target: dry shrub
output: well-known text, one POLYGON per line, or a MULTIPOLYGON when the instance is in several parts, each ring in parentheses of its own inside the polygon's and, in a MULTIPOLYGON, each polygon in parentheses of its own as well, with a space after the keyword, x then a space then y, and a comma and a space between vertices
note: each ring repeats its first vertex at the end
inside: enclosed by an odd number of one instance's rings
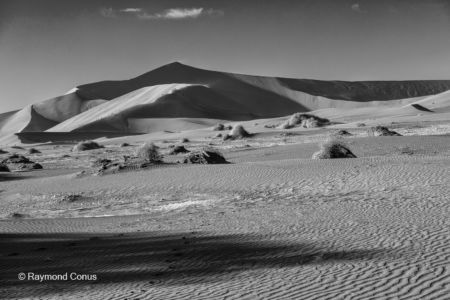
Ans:
POLYGON ((190 151, 186 149, 183 145, 178 145, 174 147, 173 147, 171 151, 170 152, 171 155, 175 155, 181 153, 186 153, 190 152, 190 151))
POLYGON ((34 148, 30 148, 27 152, 29 153, 27 154, 38 154, 42 152, 34 148))
POLYGON ((371 128, 372 134, 374 136, 400 136, 402 135, 394 131, 389 130, 387 127, 381 126, 377 126, 373 128, 371 128))
POLYGON ((225 128, 224 124, 218 123, 220 124, 216 124, 213 128, 214 131, 221 131, 225 130, 225 128))
POLYGON ((295 113, 287 120, 282 124, 279 126, 283 129, 289 129, 295 127, 299 125, 305 128, 312 128, 321 127, 329 124, 330 122, 328 119, 319 117, 311 114, 299 113, 295 113))
POLYGON ((137 149, 136 156, 140 159, 147 162, 154 163, 161 163, 163 158, 159 151, 159 147, 158 147, 153 143, 145 143, 137 149))
POLYGON ((327 141, 322 144, 319 151, 314 153, 312 157, 314 159, 324 159, 347 158, 356 158, 356 157, 348 147, 342 140, 334 139, 327 141))
POLYGON ((127 147, 131 145, 127 143, 122 143, 121 145, 120 143, 120 147, 127 147))
POLYGON ((84 151, 98 149, 104 148, 105 147, 93 141, 83 141, 85 142, 80 142, 76 145, 73 147, 72 151, 84 151))
POLYGON ((186 155, 183 161, 183 163, 197 164, 225 164, 229 163, 219 151, 215 149, 211 148, 204 148, 206 149, 196 150, 191 152, 186 155))
POLYGON ((246 138, 251 136, 251 134, 245 130, 245 129, 243 126, 239 124, 240 125, 235 125, 231 131, 226 135, 223 138, 223 140, 233 139, 241 139, 246 138))
POLYGON ((10 172, 10 170, 7 165, 0 163, 0 172, 10 172))

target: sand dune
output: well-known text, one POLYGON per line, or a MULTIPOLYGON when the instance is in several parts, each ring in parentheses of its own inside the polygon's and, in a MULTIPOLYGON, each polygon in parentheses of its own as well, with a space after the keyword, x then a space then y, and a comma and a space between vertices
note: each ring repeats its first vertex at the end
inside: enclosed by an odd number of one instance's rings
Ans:
MULTIPOLYGON (((379 81, 357 82, 308 80, 245 75, 199 69, 178 63, 173 63, 161 67, 132 79, 119 81, 104 81, 81 85, 60 96, 28 106, 21 110, 0 115, 0 134, 4 135, 22 132, 69 132, 73 131, 100 132, 143 133, 165 130, 179 131, 189 124, 199 124, 196 119, 239 121, 279 117, 298 112, 333 109, 337 118, 353 115, 356 120, 367 107, 373 108, 366 111, 368 118, 373 111, 376 117, 382 117, 382 112, 392 116, 400 113, 399 109, 415 103, 415 109, 422 107, 433 111, 444 112, 448 106, 448 91, 450 87, 450 81, 379 81), (172 118, 183 119, 194 119, 192 121, 157 124, 158 120, 167 120, 172 118), (339 116, 337 112, 344 114, 339 116)), ((212 122, 208 121, 204 127, 211 126, 212 122)), ((201 128, 196 125, 186 129, 201 128)))

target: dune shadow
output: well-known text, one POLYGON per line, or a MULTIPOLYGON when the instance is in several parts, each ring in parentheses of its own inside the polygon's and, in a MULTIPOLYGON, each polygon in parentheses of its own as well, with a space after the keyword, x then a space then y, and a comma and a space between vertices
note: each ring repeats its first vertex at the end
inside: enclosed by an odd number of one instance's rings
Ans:
POLYGON ((8 297, 27 297, 70 290, 85 285, 126 282, 145 282, 150 285, 183 285, 227 280, 235 273, 252 269, 271 268, 283 268, 311 264, 336 263, 347 261, 372 259, 376 257, 389 255, 389 251, 382 249, 360 249, 338 250, 322 249, 306 243, 284 243, 265 237, 254 235, 210 235, 202 233, 186 233, 166 234, 147 232, 148 233, 124 234, 0 234, 0 285, 5 293, 8 297), (95 281, 49 281, 17 280, 18 272, 32 272, 36 274, 61 274, 74 272, 78 274, 94 274, 99 278, 95 281))
POLYGON ((30 176, 23 175, 19 176, 13 173, 1 173, 0 171, 0 182, 5 181, 23 180, 29 178, 30 176))

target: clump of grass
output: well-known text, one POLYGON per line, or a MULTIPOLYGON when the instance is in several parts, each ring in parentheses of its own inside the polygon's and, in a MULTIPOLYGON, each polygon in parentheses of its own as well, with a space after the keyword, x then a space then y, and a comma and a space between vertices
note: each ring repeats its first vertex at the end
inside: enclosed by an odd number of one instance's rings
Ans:
POLYGON ((129 144, 125 142, 125 143, 120 144, 120 147, 127 147, 131 145, 129 144))
POLYGON ((186 149, 183 145, 178 145, 173 148, 172 149, 170 152, 171 155, 175 155, 181 153, 186 153, 190 152, 190 151, 186 149))
POLYGON ((0 172, 10 172, 10 170, 6 164, 0 163, 0 172))
POLYGON ((377 126, 372 128, 371 127, 371 131, 372 135, 377 136, 400 136, 402 135, 396 132, 397 131, 392 131, 387 128, 388 127, 381 126, 377 126))
POLYGON ((27 150, 28 154, 38 154, 42 152, 34 148, 31 148, 27 150))
POLYGON ((226 135, 222 138, 225 140, 230 139, 241 139, 246 138, 251 136, 251 135, 242 125, 238 124, 239 125, 235 125, 231 131, 226 135))
POLYGON ((221 131, 225 130, 225 128, 224 124, 218 123, 220 124, 216 124, 213 128, 214 131, 221 131))
POLYGON ((357 157, 353 153, 348 147, 342 140, 334 139, 327 141, 322 144, 319 151, 314 153, 312 157, 314 159, 326 159, 347 158, 355 158, 357 157))
POLYGON ((85 142, 80 142, 76 145, 73 147, 72 151, 84 151, 98 149, 104 148, 105 147, 93 141, 83 141, 85 142))
POLYGON ((289 129, 295 127, 299 125, 302 127, 307 128, 312 128, 321 127, 329 124, 330 122, 328 119, 319 117, 311 114, 301 113, 295 113, 287 120, 282 124, 279 126, 283 129, 289 129))
POLYGON ((137 149, 136 156, 140 159, 146 162, 155 163, 161 163, 162 161, 163 156, 161 155, 159 151, 159 147, 157 146, 153 143, 145 143, 137 149))
POLYGON ((181 141, 181 143, 188 143, 191 141, 187 138, 183 138, 181 141))
POLYGON ((192 151, 186 155, 183 161, 183 163, 197 164, 225 164, 229 163, 224 157, 222 153, 221 154, 218 150, 211 148, 204 148, 204 149, 192 151))

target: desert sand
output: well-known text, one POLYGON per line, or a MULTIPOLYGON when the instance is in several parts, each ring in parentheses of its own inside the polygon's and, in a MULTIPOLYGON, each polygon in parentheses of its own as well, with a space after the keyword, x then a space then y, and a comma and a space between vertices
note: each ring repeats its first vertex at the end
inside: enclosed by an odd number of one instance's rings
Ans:
POLYGON ((337 82, 293 81, 200 70, 172 64, 126 82, 104 82, 81 86, 58 99, 30 106, 20 111, 0 115, 0 148, 9 153, 0 154, 2 160, 12 153, 22 154, 44 167, 40 170, 0 172, 0 299, 379 299, 447 299, 450 292, 449 247, 450 134, 448 81, 432 82, 354 83, 362 89, 352 94, 342 94, 349 83, 337 82), (142 169, 128 169, 115 173, 97 174, 92 164, 100 158, 117 161, 134 154, 144 142, 155 142, 165 162, 142 169), (213 165, 179 164, 185 154, 169 155, 173 145, 183 145, 190 151, 208 146, 219 150, 230 163, 213 165), (345 129, 350 135, 340 137, 357 157, 350 159, 310 159, 324 141, 335 139, 337 131, 345 129), (325 127, 280 129, 280 125, 296 111, 306 111, 332 121, 325 127), (233 126, 240 124, 252 134, 244 139, 223 140, 213 128, 218 123, 233 126), (74 274, 85 280, 18 280, 19 272, 42 274, 74 274), (77 141, 93 139, 105 148, 86 151, 71 151, 77 141), (372 136, 371 126, 385 125, 403 136, 372 136), (221 94, 218 104, 204 99, 211 94, 221 94), (246 100, 253 91, 267 98, 246 100), (246 88, 233 90, 229 82, 246 88), (391 87, 395 84, 408 88, 398 90, 391 87), (41 152, 30 154, 30 147, 41 152))

